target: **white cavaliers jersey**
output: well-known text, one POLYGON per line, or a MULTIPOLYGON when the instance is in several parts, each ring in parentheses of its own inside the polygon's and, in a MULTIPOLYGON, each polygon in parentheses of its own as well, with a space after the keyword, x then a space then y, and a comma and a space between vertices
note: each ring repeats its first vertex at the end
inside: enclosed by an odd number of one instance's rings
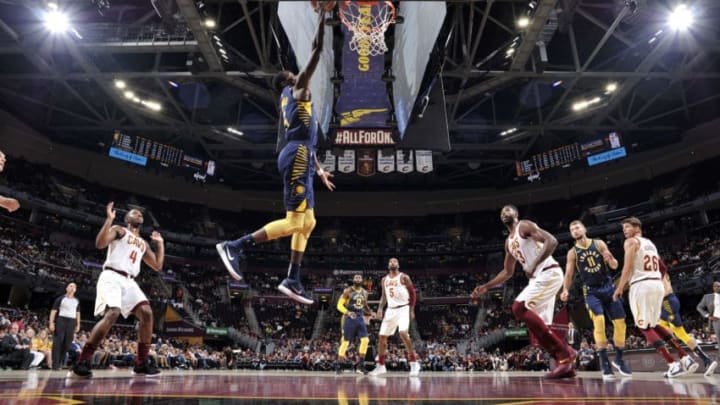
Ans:
POLYGON ((516 229, 513 235, 508 237, 508 250, 513 257, 520 263, 524 271, 529 273, 535 271, 541 271, 551 266, 558 265, 558 262, 551 256, 547 257, 543 262, 538 264, 536 269, 531 269, 527 267, 529 263, 533 262, 540 254, 543 248, 544 244, 529 238, 524 238, 519 235, 518 229, 516 229))
POLYGON ((640 246, 633 260, 633 271, 630 282, 631 283, 645 279, 661 279, 662 276, 660 270, 659 264, 660 258, 655 245, 649 239, 641 237, 635 237, 639 242, 640 246))
POLYGON ((112 241, 108 246, 107 257, 105 262, 103 268, 109 267, 115 270, 122 271, 135 278, 139 274, 142 260, 147 248, 147 243, 140 237, 134 235, 128 228, 123 228, 125 232, 123 237, 112 241))
POLYGON ((383 285, 385 296, 388 304, 388 308, 395 308, 407 305, 409 304, 409 293, 407 288, 401 281, 403 273, 399 273, 396 277, 392 278, 388 275, 384 277, 383 285))

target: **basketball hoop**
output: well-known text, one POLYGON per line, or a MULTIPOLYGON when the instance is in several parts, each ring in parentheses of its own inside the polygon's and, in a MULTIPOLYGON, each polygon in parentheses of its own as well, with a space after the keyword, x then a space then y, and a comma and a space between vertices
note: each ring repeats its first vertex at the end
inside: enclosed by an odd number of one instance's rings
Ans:
POLYGON ((353 35, 349 43, 350 50, 357 52, 363 56, 375 56, 386 53, 388 49, 384 37, 386 31, 390 24, 395 23, 395 8, 391 1, 352 1, 344 0, 340 6, 340 18, 343 23, 353 35))

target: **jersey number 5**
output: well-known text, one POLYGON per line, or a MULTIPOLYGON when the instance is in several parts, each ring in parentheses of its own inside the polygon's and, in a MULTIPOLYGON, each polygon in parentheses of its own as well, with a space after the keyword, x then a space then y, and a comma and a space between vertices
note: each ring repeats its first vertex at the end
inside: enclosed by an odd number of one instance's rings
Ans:
POLYGON ((389 289, 389 295, 390 297, 394 297, 394 289, 395 288, 391 287, 389 289))
POLYGON ((659 260, 657 256, 655 256, 645 255, 643 261, 643 267, 645 271, 658 271, 659 269, 659 260))
POLYGON ((130 254, 129 259, 131 260, 133 264, 135 264, 137 259, 137 251, 133 250, 130 254))

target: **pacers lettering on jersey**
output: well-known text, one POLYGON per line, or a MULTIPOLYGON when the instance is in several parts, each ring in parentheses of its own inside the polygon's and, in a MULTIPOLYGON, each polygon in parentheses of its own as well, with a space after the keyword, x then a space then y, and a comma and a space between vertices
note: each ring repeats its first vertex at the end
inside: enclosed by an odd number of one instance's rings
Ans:
POLYGON ((603 259, 597 251, 593 250, 584 250, 578 257, 578 262, 583 265, 582 270, 588 273, 596 273, 602 269, 603 259))

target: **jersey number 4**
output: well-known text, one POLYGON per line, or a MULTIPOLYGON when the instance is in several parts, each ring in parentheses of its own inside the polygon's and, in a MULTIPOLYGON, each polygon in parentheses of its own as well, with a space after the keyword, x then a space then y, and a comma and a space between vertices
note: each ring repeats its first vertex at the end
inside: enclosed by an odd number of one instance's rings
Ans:
POLYGON ((137 259, 137 251, 133 250, 130 254, 129 259, 131 260, 133 264, 135 264, 137 259))
POLYGON ((657 256, 645 255, 643 259, 643 267, 645 271, 658 271, 659 269, 659 260, 657 256))

